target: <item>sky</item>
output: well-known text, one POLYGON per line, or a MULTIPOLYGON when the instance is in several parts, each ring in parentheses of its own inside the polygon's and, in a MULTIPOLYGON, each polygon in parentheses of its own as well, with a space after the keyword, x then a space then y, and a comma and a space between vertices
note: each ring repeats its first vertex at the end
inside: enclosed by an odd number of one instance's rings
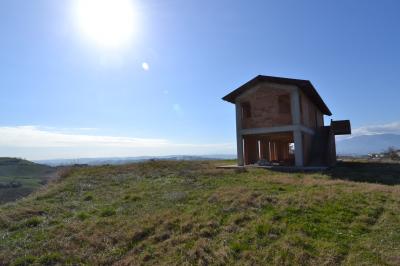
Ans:
POLYGON ((377 133, 400 133, 399 103, 400 89, 400 15, 400 1, 394 0, 369 1, 317 0, 242 1, 234 0, 202 1, 180 0, 114 0, 115 6, 107 6, 107 0, 34 0, 1 0, 0 7, 0 156, 13 156, 36 160, 41 159, 184 154, 235 154, 235 120, 234 105, 220 100, 223 96, 259 74, 311 80, 334 115, 324 119, 350 119, 355 132, 360 134, 377 133), (97 6, 103 1, 106 8, 97 6))

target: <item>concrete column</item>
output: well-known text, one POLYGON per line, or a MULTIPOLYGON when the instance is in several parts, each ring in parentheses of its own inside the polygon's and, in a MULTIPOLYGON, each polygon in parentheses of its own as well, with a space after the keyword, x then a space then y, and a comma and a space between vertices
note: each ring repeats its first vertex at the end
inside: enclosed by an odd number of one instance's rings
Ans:
POLYGON ((243 150, 243 137, 241 133, 242 125, 242 113, 241 106, 239 102, 236 102, 235 106, 236 108, 236 125, 237 145, 237 161, 239 166, 243 166, 244 165, 243 150))
POLYGON ((303 145, 302 132, 299 130, 295 130, 293 133, 294 139, 295 151, 295 165, 299 167, 304 166, 303 149, 303 145))
POLYGON ((291 91, 291 107, 292 121, 293 125, 299 125, 301 124, 301 120, 300 99, 299 89, 297 87, 291 91))
MULTIPOLYGON (((299 90, 297 87, 291 91, 291 111, 293 123, 293 125, 300 125, 301 123, 300 96, 299 90)), ((302 137, 302 133, 300 129, 297 129, 293 131, 294 142, 295 146, 295 165, 298 166, 304 166, 303 141, 302 137)))

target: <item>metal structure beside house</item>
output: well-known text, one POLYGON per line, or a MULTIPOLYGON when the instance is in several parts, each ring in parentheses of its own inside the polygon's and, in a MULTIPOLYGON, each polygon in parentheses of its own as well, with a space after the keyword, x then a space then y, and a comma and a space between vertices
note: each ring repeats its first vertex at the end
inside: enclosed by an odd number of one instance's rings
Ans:
POLYGON ((286 78, 266 76, 258 76, 236 89, 222 99, 236 105, 237 150, 238 166, 257 164, 295 166, 330 166, 336 163, 335 135, 351 134, 350 120, 331 121, 330 126, 324 126, 324 115, 331 116, 331 112, 310 81, 286 78))

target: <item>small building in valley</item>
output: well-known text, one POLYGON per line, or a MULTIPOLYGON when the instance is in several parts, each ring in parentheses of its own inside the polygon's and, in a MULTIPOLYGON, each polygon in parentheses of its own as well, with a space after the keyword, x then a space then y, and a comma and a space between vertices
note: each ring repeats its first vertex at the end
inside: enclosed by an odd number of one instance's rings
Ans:
POLYGON ((324 125, 324 115, 331 116, 331 112, 310 81, 306 80, 266 76, 258 76, 222 98, 224 100, 236 105, 237 158, 239 166, 255 164, 263 165, 312 166, 329 166, 335 164, 336 160, 335 135, 351 134, 350 120, 331 121, 329 126, 324 125))

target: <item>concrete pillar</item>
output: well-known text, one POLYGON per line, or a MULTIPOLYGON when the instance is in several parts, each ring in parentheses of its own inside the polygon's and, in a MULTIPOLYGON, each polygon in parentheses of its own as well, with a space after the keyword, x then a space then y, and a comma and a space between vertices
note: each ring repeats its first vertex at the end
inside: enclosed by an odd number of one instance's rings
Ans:
POLYGON ((237 162, 239 166, 243 166, 244 165, 243 150, 243 137, 241 133, 242 125, 242 113, 241 106, 239 102, 238 101, 235 105, 236 109, 236 125, 237 145, 237 162))
POLYGON ((301 124, 301 120, 300 99, 299 89, 297 87, 293 89, 291 93, 291 109, 292 121, 293 125, 299 125, 301 124))
MULTIPOLYGON (((300 125, 301 123, 301 116, 300 97, 299 88, 296 87, 296 88, 292 90, 291 95, 291 110, 293 125, 300 125)), ((298 166, 304 166, 303 142, 302 133, 300 129, 296 129, 293 133, 295 148, 295 165, 298 166)))
POLYGON ((299 130, 295 130, 293 133, 294 138, 295 152, 294 150, 295 156, 295 165, 299 167, 304 166, 303 149, 303 145, 302 132, 299 130))

